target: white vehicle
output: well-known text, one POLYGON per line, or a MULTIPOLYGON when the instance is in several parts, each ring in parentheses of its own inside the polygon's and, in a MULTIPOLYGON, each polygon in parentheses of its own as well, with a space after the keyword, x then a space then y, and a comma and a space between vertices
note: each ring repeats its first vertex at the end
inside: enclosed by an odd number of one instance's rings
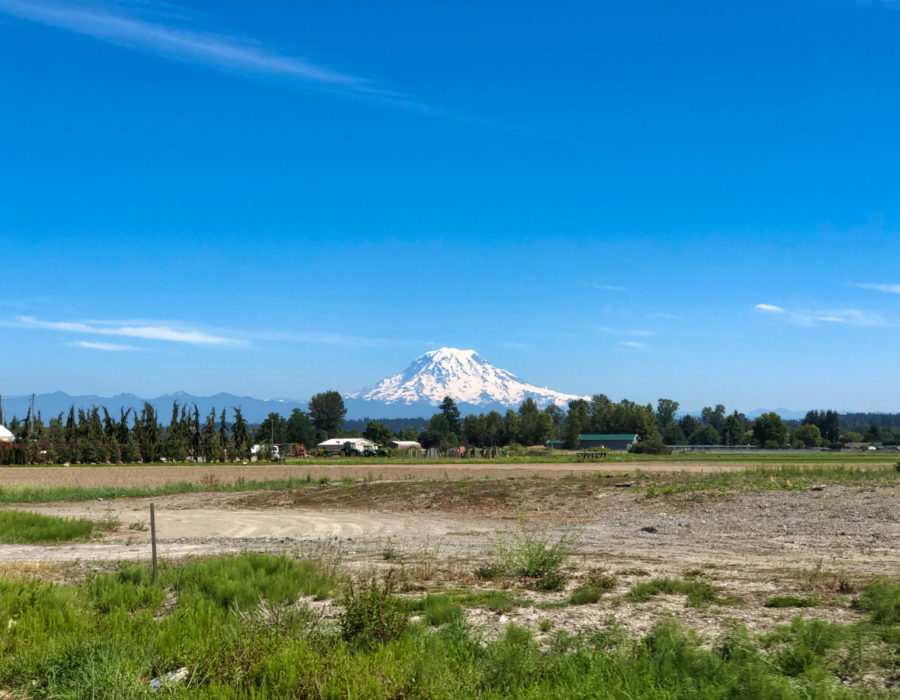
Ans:
POLYGON ((251 457, 256 457, 258 458, 266 453, 268 447, 271 451, 271 458, 276 461, 281 459, 279 445, 272 445, 254 444, 250 449, 251 457))

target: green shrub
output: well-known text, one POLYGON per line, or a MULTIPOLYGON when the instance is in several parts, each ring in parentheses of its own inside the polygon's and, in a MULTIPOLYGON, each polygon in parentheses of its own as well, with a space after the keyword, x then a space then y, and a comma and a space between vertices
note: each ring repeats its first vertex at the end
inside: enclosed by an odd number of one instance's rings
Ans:
POLYGON ((407 627, 409 615, 405 605, 393 593, 393 581, 390 574, 380 583, 374 578, 365 583, 357 585, 351 584, 345 595, 338 601, 344 608, 339 619, 342 637, 349 642, 359 641, 371 644, 383 644, 398 639, 407 627))
POLYGON ((873 622, 884 625, 895 625, 900 624, 900 583, 886 579, 877 579, 865 587, 859 596, 857 606, 868 613, 873 622))
POLYGON ((501 566, 497 562, 490 564, 477 567, 474 573, 477 578, 484 580, 496 580, 504 576, 504 572, 501 566))
POLYGON ((630 451, 633 454, 669 455, 673 451, 659 439, 652 438, 647 440, 641 441, 632 447, 630 451))
POLYGON ((530 588, 537 590, 559 590, 564 586, 568 577, 563 571, 578 535, 574 533, 566 533, 554 542, 547 533, 529 530, 523 520, 520 532, 499 540, 496 544, 497 558, 497 569, 503 575, 517 578, 530 588))

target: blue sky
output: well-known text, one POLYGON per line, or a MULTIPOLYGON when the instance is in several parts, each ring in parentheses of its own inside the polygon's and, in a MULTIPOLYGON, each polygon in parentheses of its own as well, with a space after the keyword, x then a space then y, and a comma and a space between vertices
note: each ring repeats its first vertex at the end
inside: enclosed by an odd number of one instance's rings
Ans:
POLYGON ((900 82, 900 3, 842 0, 782 2, 463 2, 193 3, 0 0, 0 243, 5 257, 0 292, 0 393, 162 393, 179 390, 303 398, 328 387, 347 392, 401 369, 418 354, 441 345, 470 348, 528 381, 561 390, 645 401, 671 396, 690 409, 717 402, 745 410, 764 407, 900 410, 900 379, 895 360, 900 342, 900 82))

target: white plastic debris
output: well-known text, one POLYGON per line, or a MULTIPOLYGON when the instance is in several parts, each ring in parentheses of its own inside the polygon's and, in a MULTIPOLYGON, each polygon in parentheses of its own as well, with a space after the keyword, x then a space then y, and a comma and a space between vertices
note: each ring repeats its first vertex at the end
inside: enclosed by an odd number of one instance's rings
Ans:
POLYGON ((151 679, 149 683, 150 687, 154 692, 161 688, 165 684, 171 684, 183 682, 189 675, 186 667, 182 667, 178 669, 165 674, 163 676, 151 679))

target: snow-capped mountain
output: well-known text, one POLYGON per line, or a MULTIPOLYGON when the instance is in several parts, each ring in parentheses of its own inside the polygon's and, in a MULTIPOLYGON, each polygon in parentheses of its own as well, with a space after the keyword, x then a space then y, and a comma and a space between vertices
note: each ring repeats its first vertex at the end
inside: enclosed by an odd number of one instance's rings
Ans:
POLYGON ((516 407, 526 398, 533 398, 541 407, 553 403, 564 406, 572 399, 585 398, 526 383, 508 371, 494 366, 474 351, 445 347, 426 353, 415 360, 401 373, 388 377, 377 383, 346 395, 348 399, 387 404, 425 404, 436 406, 448 395, 458 403, 479 407, 493 406, 516 407))

